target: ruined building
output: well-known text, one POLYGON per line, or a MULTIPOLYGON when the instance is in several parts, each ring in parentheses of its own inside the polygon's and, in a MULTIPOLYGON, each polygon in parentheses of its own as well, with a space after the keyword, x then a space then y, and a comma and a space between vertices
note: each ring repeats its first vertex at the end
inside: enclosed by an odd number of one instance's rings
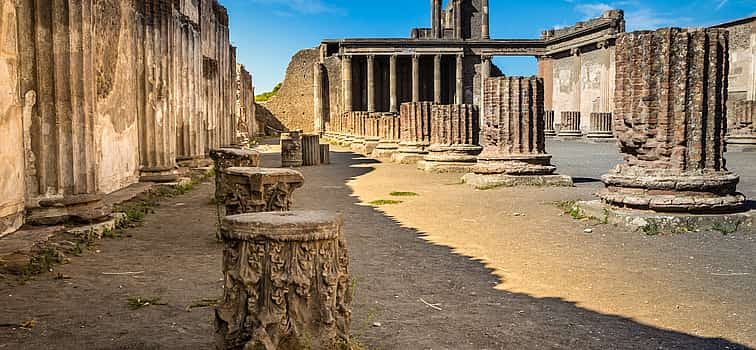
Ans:
MULTIPOLYGON (((617 36, 625 31, 624 13, 620 10, 608 10, 601 16, 568 27, 544 31, 539 39, 491 39, 489 33, 488 0, 450 0, 444 9, 440 0, 431 0, 431 28, 413 28, 409 38, 387 39, 352 39, 324 40, 319 47, 319 57, 311 71, 305 73, 305 79, 313 78, 312 87, 296 88, 288 74, 282 89, 290 96, 299 96, 306 100, 296 104, 307 108, 289 117, 312 118, 308 120, 313 126, 304 128, 320 131, 327 129, 329 123, 344 112, 359 111, 397 113, 401 103, 427 101, 439 104, 474 104, 482 107, 482 87, 484 78, 501 75, 497 67, 490 62, 493 56, 532 56, 538 59, 538 76, 544 80, 546 135, 551 136, 600 138, 613 136, 612 114, 614 110, 616 69, 615 46, 617 36)), ((730 89, 728 108, 730 134, 728 140, 732 143, 756 143, 753 120, 756 85, 755 63, 756 51, 755 17, 751 17, 718 26, 729 29, 732 35, 730 89)), ((318 50, 307 49, 297 56, 315 56, 318 50)), ((302 57, 295 57, 296 65, 302 67, 302 57)), ((289 109, 283 108, 273 113, 287 114, 289 109)))
POLYGON ((106 195, 139 181, 171 181, 177 178, 177 161, 192 160, 205 157, 209 149, 234 143, 236 135, 235 109, 236 67, 235 49, 230 45, 227 10, 214 0, 0 0, 0 83, 6 93, 0 99, 0 140, 4 140, 0 154, 0 235, 13 231, 25 222, 48 224, 70 219, 95 220, 111 212, 103 200, 106 195))

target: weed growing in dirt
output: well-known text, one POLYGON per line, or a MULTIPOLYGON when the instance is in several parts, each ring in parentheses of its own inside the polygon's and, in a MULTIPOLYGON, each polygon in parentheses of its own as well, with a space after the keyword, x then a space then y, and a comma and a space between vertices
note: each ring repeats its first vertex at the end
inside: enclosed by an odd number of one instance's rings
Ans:
POLYGON ((414 192, 402 192, 397 191, 389 193, 391 196, 400 197, 409 197, 418 196, 418 194, 414 192))
POLYGON ((573 219, 578 220, 582 220, 588 218, 579 207, 577 207, 575 201, 561 201, 554 204, 561 209, 567 214, 569 214, 573 219))
POLYGON ((219 304, 219 300, 217 299, 201 299, 203 300, 199 301, 193 303, 187 307, 187 311, 191 311, 192 309, 199 308, 215 307, 219 304))
POLYGON ((377 206, 388 205, 393 205, 402 203, 402 201, 394 200, 386 200, 380 199, 382 200, 376 200, 369 202, 369 204, 377 206))
POLYGON ((51 270, 55 266, 64 263, 65 259, 61 253, 50 247, 42 249, 29 259, 29 263, 21 269, 19 279, 23 282, 29 281, 34 276, 51 270))
POLYGON ((194 181, 190 181, 192 182, 181 183, 176 185, 175 187, 175 191, 177 195, 182 195, 192 191, 195 185, 194 181))
POLYGON ((728 235, 733 234, 738 231, 740 225, 740 221, 735 223, 715 223, 712 228, 715 231, 719 232, 724 235, 728 235))
POLYGON ((137 310, 143 308, 154 305, 168 305, 165 303, 161 303, 159 298, 153 298, 133 297, 129 297, 127 304, 131 310, 137 310))
POLYGON ((659 234, 660 233, 660 229, 657 223, 649 223, 644 226, 641 229, 644 233, 645 234, 649 236, 654 236, 659 234))
POLYGON ((28 320, 17 323, 6 323, 0 324, 0 327, 7 328, 18 328, 29 331, 33 329, 36 325, 37 321, 33 319, 32 320, 28 320))

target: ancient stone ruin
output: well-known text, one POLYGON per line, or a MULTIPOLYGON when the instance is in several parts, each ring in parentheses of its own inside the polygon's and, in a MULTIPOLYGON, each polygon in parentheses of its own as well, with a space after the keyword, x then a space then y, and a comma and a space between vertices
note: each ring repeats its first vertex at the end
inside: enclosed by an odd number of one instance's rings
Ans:
POLYGON ((384 113, 380 119, 378 127, 379 137, 378 143, 372 154, 373 157, 378 158, 391 159, 392 155, 397 152, 399 147, 401 126, 399 114, 393 113, 384 113))
POLYGON ((479 109, 473 105, 440 105, 434 104, 431 109, 430 132, 430 144, 427 149, 428 153, 418 165, 420 169, 430 172, 464 172, 469 171, 470 167, 475 164, 477 155, 483 148, 478 145, 479 131, 479 109))
POLYGON ((304 180, 303 175, 296 170, 275 168, 241 167, 232 167, 221 170, 216 192, 216 200, 219 206, 219 212, 221 216, 270 211, 286 211, 291 209, 292 195, 295 190, 303 186, 304 180))
POLYGON ((0 100, 6 115, 0 116, 0 137, 4 145, 0 151, 0 162, 4 171, 0 184, 0 235, 14 231, 25 222, 50 224, 71 220, 88 222, 106 217, 112 212, 104 200, 107 195, 140 181, 176 181, 180 175, 178 163, 207 158, 208 150, 236 143, 236 50, 229 43, 227 10, 215 0, 176 1, 168 0, 68 0, 62 1, 2 0, 0 40, 3 44, 0 77, 6 92, 0 100))
POLYGON ((397 152, 392 156, 392 161, 405 164, 408 163, 415 163, 422 160, 427 151, 427 147, 430 146, 430 136, 431 114, 433 104, 428 102, 412 102, 401 104, 400 121, 400 140, 397 152))
POLYGON ((735 190, 740 177, 726 170, 725 152, 728 51, 728 36, 726 30, 714 29, 692 30, 672 28, 648 32, 635 32, 620 35, 617 42, 617 85, 614 127, 625 162, 603 177, 606 189, 598 195, 605 202, 615 206, 666 212, 671 211, 701 213, 736 211, 744 207, 745 197, 735 190))
POLYGON ((343 223, 340 215, 319 211, 286 212, 246 214, 226 217, 222 226, 224 245, 223 271, 224 275, 224 296, 216 311, 216 349, 262 349, 295 350, 308 348, 317 349, 338 349, 337 345, 349 338, 349 325, 351 318, 351 285, 347 247, 342 232, 343 223))
POLYGON ((303 164, 303 159, 301 135, 301 131, 289 131, 291 132, 281 134, 280 139, 282 167, 301 167, 303 164))
POLYGON ((484 88, 485 95, 483 113, 482 151, 477 158, 478 163, 472 168, 472 172, 463 177, 463 181, 482 189, 500 186, 527 185, 549 185, 572 186, 571 177, 554 175, 556 168, 550 164, 551 156, 545 151, 545 128, 543 102, 543 81, 539 78, 509 77, 487 78, 484 88))

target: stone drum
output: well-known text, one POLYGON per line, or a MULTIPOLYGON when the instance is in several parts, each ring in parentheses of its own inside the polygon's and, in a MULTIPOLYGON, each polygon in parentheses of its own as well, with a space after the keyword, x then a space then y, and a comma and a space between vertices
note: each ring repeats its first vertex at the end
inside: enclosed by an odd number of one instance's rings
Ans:
POLYGON ((290 209, 292 201, 292 193, 303 185, 304 181, 303 175, 299 172, 291 169, 273 168, 232 167, 222 170, 220 178, 220 187, 217 192, 219 206, 222 207, 221 216, 245 213, 272 211, 285 211, 290 209))
POLYGON ((280 142, 282 167, 301 167, 303 163, 303 155, 301 137, 301 132, 297 131, 289 131, 291 132, 281 134, 280 142))
POLYGON ((322 211, 295 211, 246 214, 226 217, 222 223, 224 290, 223 299, 216 309, 215 327, 216 333, 216 349, 263 349, 270 350, 337 349, 349 336, 351 293, 347 246, 342 234, 343 221, 338 214, 322 211))

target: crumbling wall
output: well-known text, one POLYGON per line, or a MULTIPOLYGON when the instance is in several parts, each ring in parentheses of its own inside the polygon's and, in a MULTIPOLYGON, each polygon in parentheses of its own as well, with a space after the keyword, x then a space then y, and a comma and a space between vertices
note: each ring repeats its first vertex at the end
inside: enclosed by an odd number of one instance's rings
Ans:
POLYGON ((97 147, 100 151, 98 161, 100 191, 108 194, 138 181, 139 171, 139 148, 133 145, 138 145, 139 137, 137 118, 138 113, 137 84, 137 70, 133 69, 141 63, 137 58, 137 45, 139 45, 138 26, 142 24, 138 19, 137 10, 130 1, 106 0, 97 0, 95 4, 94 29, 98 34, 95 38, 95 58, 97 78, 97 104, 96 109, 97 147))
POLYGON ((15 230, 23 223, 24 204, 25 200, 24 171, 23 104, 22 95, 18 88, 17 79, 18 67, 15 0, 0 0, 0 91, 4 92, 0 97, 0 139, 4 143, 0 149, 0 168, 3 172, 0 176, 0 236, 15 230))
MULTIPOLYGON (((314 76, 313 65, 319 61, 320 53, 319 48, 311 48, 299 51, 292 58, 287 68, 286 75, 281 87, 277 94, 266 102, 261 104, 266 107, 269 111, 289 129, 293 130, 300 129, 311 133, 314 129, 313 80, 314 76)), ((333 87, 334 81, 329 84, 333 87)))

